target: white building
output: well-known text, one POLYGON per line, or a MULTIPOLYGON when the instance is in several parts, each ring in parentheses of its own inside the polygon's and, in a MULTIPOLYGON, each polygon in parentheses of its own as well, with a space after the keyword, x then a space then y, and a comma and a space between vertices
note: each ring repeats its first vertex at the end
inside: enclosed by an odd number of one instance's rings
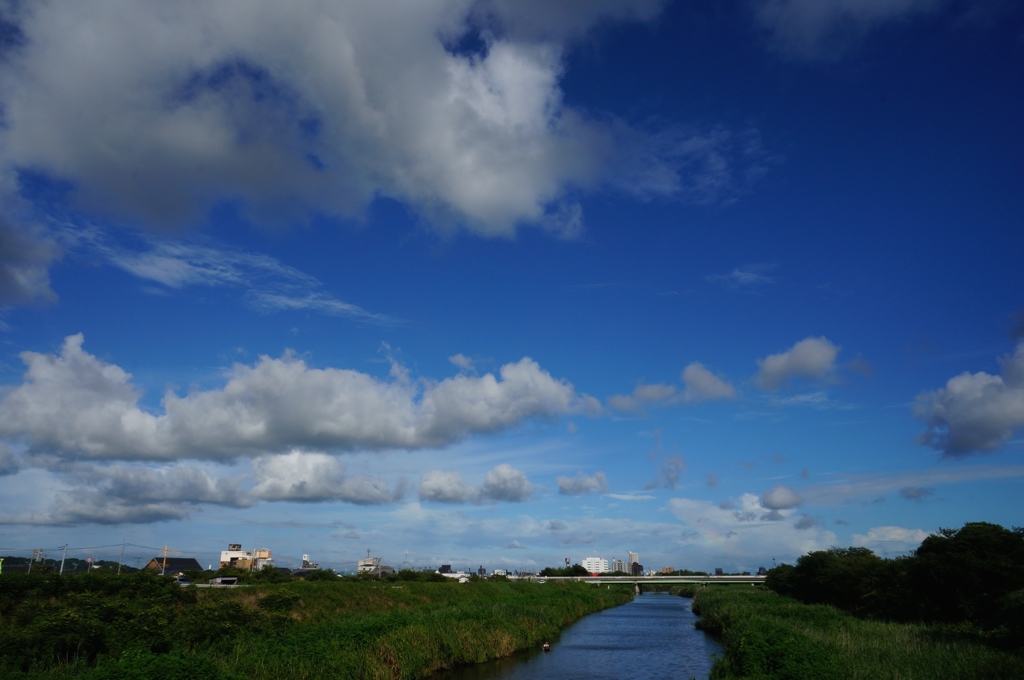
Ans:
POLYGON ((609 565, 608 560, 600 557, 587 557, 582 561, 582 565, 589 573, 607 573, 609 570, 609 565))
POLYGON ((267 549, 258 549, 254 551, 246 551, 242 550, 241 544, 229 544, 228 550, 221 551, 220 568, 235 568, 253 570, 258 570, 273 566, 272 550, 267 549))

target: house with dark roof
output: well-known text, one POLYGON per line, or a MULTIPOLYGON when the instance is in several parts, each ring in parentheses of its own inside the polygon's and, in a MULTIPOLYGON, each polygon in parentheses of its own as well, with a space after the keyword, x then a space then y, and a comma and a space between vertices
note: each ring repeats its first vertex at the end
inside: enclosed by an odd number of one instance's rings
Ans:
POLYGON ((151 559, 145 566, 145 570, 153 571, 167 575, 179 573, 188 570, 203 570, 202 566, 193 558, 171 557, 165 557, 159 556, 151 559))

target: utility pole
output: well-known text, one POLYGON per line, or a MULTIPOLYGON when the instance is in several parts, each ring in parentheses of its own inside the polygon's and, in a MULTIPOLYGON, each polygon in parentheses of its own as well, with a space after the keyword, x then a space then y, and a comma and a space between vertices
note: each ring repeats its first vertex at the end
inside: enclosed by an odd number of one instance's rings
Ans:
POLYGON ((120 553, 118 568, 117 574, 119 575, 121 572, 125 547, 125 543, 122 544, 122 549, 120 553))
POLYGON ((64 565, 66 557, 68 547, 67 543, 63 548, 63 554, 60 569, 60 575, 64 574, 63 573, 64 565))

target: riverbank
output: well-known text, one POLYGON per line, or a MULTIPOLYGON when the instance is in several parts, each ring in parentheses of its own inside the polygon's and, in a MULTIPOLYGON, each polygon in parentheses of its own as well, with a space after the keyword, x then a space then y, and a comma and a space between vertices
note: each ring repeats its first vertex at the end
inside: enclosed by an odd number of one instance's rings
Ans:
POLYGON ((733 586, 700 588, 694 597, 693 610, 702 618, 696 625, 716 637, 724 648, 724 656, 717 659, 710 677, 714 680, 749 678, 800 680, 831 678, 883 680, 888 678, 973 679, 1024 678, 1024 658, 1021 654, 989 647, 952 628, 860 620, 827 605, 807 605, 760 588, 733 586))
POLYGON ((144 677, 211 679, 282 680, 293 678, 421 678, 443 668, 500 657, 541 643, 584 615, 631 601, 632 593, 626 588, 604 588, 576 583, 493 582, 447 583, 356 581, 295 582, 234 589, 182 589, 165 579, 135 576, 56 578, 15 585, 6 577, 0 579, 0 674, 4 677, 104 680, 144 677))

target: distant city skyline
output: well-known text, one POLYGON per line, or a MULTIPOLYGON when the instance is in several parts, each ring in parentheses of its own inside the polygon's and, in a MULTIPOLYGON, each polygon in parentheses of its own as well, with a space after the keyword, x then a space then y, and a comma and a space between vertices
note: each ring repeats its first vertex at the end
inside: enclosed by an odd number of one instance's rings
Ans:
POLYGON ((69 546, 81 557, 117 556, 123 543, 177 550, 210 565, 228 543, 271 549, 285 567, 309 553, 319 565, 348 571, 371 549, 388 563, 536 571, 593 555, 638 551, 647 569, 751 571, 832 546, 865 546, 886 557, 909 553, 931 532, 973 521, 1020 525, 1024 476, 1024 174, 1024 4, 1011 2, 734 0, 706 4, 669 0, 623 2, 255 0, 240 11, 229 0, 52 0, 0 4, 0 555, 69 546))

